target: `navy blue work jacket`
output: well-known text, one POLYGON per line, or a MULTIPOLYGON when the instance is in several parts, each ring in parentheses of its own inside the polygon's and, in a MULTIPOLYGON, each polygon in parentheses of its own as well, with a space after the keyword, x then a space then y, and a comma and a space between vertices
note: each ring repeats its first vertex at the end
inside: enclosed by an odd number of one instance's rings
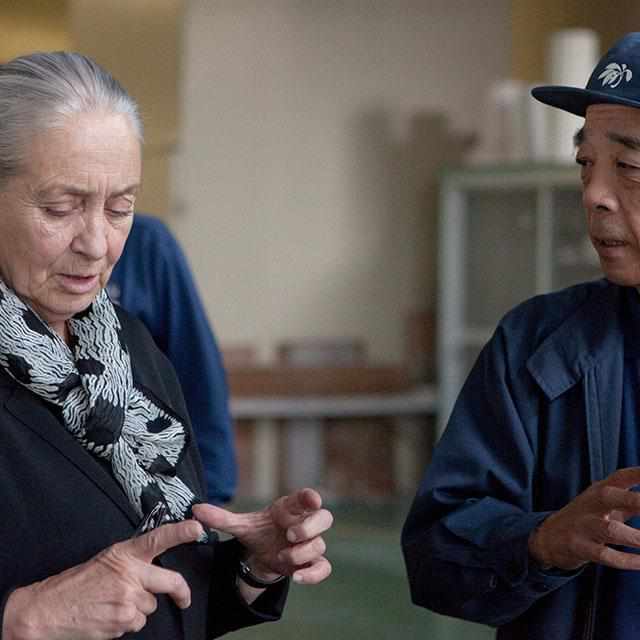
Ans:
POLYGON ((488 344, 483 349, 464 386, 416 496, 403 530, 402 543, 414 603, 435 611, 497 627, 499 640, 592 638, 597 614, 599 567, 591 565, 573 574, 542 572, 530 561, 527 543, 530 532, 552 512, 564 506, 592 483, 606 477, 617 468, 623 383, 624 343, 620 311, 623 289, 604 279, 533 298, 505 315, 488 344))

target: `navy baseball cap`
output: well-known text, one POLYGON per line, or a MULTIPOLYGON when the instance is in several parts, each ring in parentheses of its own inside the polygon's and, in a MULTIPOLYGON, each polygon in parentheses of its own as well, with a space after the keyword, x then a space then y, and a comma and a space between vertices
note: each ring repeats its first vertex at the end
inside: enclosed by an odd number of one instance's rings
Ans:
POLYGON ((626 35, 621 39, 604 55, 596 66, 584 88, 551 85, 536 87, 531 92, 534 98, 545 104, 550 105, 580 116, 585 116, 587 107, 593 104, 615 104, 632 107, 640 108, 640 32, 634 32, 626 35))

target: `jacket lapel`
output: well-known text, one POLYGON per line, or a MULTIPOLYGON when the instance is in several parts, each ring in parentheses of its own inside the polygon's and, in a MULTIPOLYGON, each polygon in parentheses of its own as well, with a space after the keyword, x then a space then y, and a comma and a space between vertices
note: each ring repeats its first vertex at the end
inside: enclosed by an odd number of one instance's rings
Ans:
POLYGON ((0 386, 6 395, 4 403, 6 410, 18 421, 27 428, 34 432, 54 449, 59 454, 85 474, 88 479, 107 495, 136 527, 140 519, 129 502, 127 497, 116 481, 88 451, 86 451, 34 394, 12 380, 3 372, 0 386))
POLYGON ((622 288, 608 283, 596 293, 540 345, 527 362, 527 368, 550 401, 581 381, 584 386, 586 425, 589 443, 589 453, 592 481, 600 480, 617 468, 622 402, 624 359, 624 344, 619 312, 622 288))

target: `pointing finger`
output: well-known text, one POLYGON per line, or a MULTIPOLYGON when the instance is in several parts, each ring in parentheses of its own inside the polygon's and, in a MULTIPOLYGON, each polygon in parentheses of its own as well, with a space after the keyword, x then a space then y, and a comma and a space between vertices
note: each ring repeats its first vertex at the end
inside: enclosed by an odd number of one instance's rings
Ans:
POLYGON ((171 548, 187 543, 196 542, 203 532, 202 526, 194 520, 186 520, 181 522, 165 524, 136 538, 132 538, 123 544, 129 545, 129 552, 135 557, 149 564, 155 558, 171 548))

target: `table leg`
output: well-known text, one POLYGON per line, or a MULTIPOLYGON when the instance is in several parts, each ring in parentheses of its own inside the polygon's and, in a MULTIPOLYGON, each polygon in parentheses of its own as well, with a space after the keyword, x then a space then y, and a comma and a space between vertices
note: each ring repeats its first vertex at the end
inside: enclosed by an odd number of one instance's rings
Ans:
POLYGON ((319 487, 323 481, 325 469, 324 432, 325 426, 322 419, 306 418, 287 421, 286 426, 286 453, 287 467, 285 477, 287 491, 305 487, 319 487))
POLYGON ((276 421, 268 418, 263 418, 255 421, 254 432, 253 469, 254 486, 253 490, 255 498, 265 501, 270 501, 279 495, 278 476, 278 426, 276 421))

